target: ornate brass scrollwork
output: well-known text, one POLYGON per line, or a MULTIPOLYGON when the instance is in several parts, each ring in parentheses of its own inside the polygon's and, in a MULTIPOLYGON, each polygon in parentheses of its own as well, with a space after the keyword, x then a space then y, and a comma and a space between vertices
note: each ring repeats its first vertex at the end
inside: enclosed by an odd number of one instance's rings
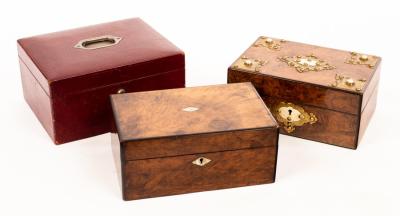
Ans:
POLYGON ((279 51, 281 48, 281 44, 287 42, 284 40, 275 40, 271 38, 263 36, 262 36, 252 45, 255 47, 264 47, 270 50, 277 51, 279 51))
POLYGON ((362 78, 363 79, 357 79, 357 80, 350 77, 338 74, 336 74, 335 77, 335 82, 330 85, 333 87, 340 88, 344 89, 351 90, 359 92, 362 91, 363 88, 366 82, 366 79, 362 78))
POLYGON ((295 129, 295 127, 302 126, 307 123, 309 124, 313 124, 317 122, 318 118, 312 113, 308 113, 301 107, 292 103, 282 102, 278 103, 273 109, 273 113, 276 118, 278 122, 282 123, 284 127, 283 128, 289 133, 293 132, 295 129))
POLYGON ((237 60, 232 66, 233 69, 238 69, 250 71, 255 72, 259 72, 262 66, 263 66, 269 62, 262 60, 258 59, 254 59, 246 57, 247 56, 243 56, 237 60))
POLYGON ((289 57, 289 56, 278 57, 278 60, 285 62, 288 66, 293 67, 300 73, 311 71, 315 71, 330 70, 334 69, 337 67, 331 65, 327 62, 319 58, 312 54, 304 56, 301 56, 301 55, 289 57))
POLYGON ((367 55, 354 52, 350 52, 350 58, 346 59, 345 62, 345 63, 349 64, 358 65, 365 65, 370 68, 374 68, 378 60, 378 58, 374 56, 369 56, 367 55))

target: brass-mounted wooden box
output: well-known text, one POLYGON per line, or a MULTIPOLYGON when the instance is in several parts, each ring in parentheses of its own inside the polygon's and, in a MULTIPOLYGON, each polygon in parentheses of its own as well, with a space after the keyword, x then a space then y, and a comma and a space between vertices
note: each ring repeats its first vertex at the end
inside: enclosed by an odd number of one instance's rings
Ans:
POLYGON ((111 99, 115 120, 116 130, 112 135, 113 151, 122 179, 123 199, 128 200, 195 192, 275 182, 278 141, 278 125, 254 88, 249 82, 239 84, 220 85, 158 91, 112 95, 111 99))
POLYGON ((335 145, 355 149, 364 133, 376 106, 381 58, 377 56, 322 47, 267 37, 260 37, 228 68, 228 83, 245 82, 252 82, 255 87, 281 126, 280 132, 285 134, 335 145))

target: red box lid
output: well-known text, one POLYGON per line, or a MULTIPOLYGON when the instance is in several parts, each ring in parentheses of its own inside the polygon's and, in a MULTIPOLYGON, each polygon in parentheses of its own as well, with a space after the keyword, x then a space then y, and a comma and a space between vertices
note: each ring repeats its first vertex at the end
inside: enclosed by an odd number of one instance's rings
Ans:
POLYGON ((28 67, 49 96, 70 94, 111 84, 146 77, 184 67, 184 53, 174 45, 139 18, 129 19, 48 34, 26 38, 18 40, 19 56, 28 67), (93 44, 96 40, 109 45, 115 43, 110 46, 92 49, 93 44))

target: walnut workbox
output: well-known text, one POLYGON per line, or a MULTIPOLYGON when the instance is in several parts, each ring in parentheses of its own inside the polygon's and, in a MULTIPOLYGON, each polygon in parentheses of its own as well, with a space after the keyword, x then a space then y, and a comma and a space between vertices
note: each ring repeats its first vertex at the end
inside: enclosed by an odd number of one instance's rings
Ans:
POLYGON ((381 58, 376 56, 344 51, 266 37, 259 37, 228 69, 228 83, 245 82, 252 82, 255 87, 281 126, 280 132, 285 134, 335 145, 355 149, 364 133, 376 106, 381 58))
POLYGON ((111 100, 115 121, 115 130, 112 134, 112 147, 122 182, 123 198, 129 200, 186 193, 235 187, 275 182, 276 167, 278 144, 278 125, 252 85, 248 83, 235 84, 198 87, 112 95, 111 100))

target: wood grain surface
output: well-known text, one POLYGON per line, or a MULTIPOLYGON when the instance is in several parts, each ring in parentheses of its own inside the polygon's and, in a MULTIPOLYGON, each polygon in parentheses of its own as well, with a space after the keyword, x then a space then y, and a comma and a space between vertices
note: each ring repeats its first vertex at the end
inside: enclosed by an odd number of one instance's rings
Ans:
POLYGON ((278 125, 251 83, 239 83, 240 84, 218 85, 127 94, 112 95, 111 98, 117 134, 112 135, 112 147, 121 178, 124 199, 129 200, 186 193, 235 187, 275 182, 278 144, 278 125), (204 157, 211 160, 207 165, 199 166, 192 162, 200 157, 204 157))
POLYGON ((229 69, 228 74, 228 83, 249 82, 250 80, 261 96, 275 97, 290 100, 300 101, 304 104, 348 113, 357 114, 361 109, 360 105, 361 97, 360 95, 342 91, 309 84, 300 82, 296 80, 286 80, 279 78, 269 76, 259 73, 254 73, 229 69))
POLYGON ((220 151, 246 149, 246 148, 267 147, 276 147, 278 136, 277 138, 278 129, 276 127, 272 128, 253 129, 201 134, 179 136, 175 136, 160 138, 140 140, 123 143, 124 152, 123 152, 125 160, 132 160, 154 158, 199 153, 216 152, 220 151))
MULTIPOLYGON (((312 125, 306 125, 299 127, 292 133, 287 133, 284 129, 280 129, 280 133, 354 149, 356 149, 374 110, 376 105, 376 94, 380 76, 380 69, 381 57, 369 55, 369 58, 376 58, 376 64, 373 68, 366 65, 356 65, 344 63, 351 57, 351 52, 288 41, 281 43, 280 49, 271 50, 263 46, 250 46, 228 69, 228 83, 251 82, 265 101, 268 107, 272 108, 278 102, 291 102, 302 107, 308 111, 317 115, 318 122, 312 125), (299 73, 294 67, 290 67, 287 63, 279 60, 279 57, 306 56, 311 54, 335 67, 331 70, 311 71, 299 73), (337 88, 330 85, 336 81, 336 74, 353 78, 354 80, 365 79, 365 86, 359 91, 337 88), (235 67, 244 55, 246 59, 258 60, 256 62, 265 61, 256 71, 253 67, 235 67)), ((271 38, 275 41, 280 41, 279 39, 271 38)))
POLYGON ((360 120, 359 133, 358 138, 358 142, 360 142, 362 138, 375 111, 377 103, 378 93, 378 86, 376 86, 366 106, 362 112, 362 114, 360 120))
MULTIPOLYGON (((304 105, 291 101, 285 101, 288 102, 292 102, 296 104, 301 106, 307 113, 313 113, 318 119, 317 123, 311 124, 307 124, 307 123, 302 126, 296 126, 293 132, 289 133, 283 128, 283 124, 281 122, 280 133, 287 135, 298 137, 325 143, 353 149, 357 148, 358 120, 358 116, 346 113, 321 108, 313 106, 304 105)), ((273 107, 280 102, 285 100, 278 98, 267 97, 263 98, 268 107, 273 107)), ((272 113, 276 115, 278 114, 272 113)))
POLYGON ((273 127, 278 126, 265 105, 262 101, 251 83, 240 83, 242 84, 219 85, 166 90, 113 95, 111 97, 111 101, 113 108, 116 123, 121 141, 126 141, 162 137, 216 132, 273 127), (196 110, 190 111, 184 111, 192 108, 196 110))
MULTIPOLYGON (((370 68, 365 65, 354 65, 345 63, 345 60, 350 57, 350 51, 346 51, 301 43, 291 41, 287 41, 281 44, 281 49, 278 51, 273 51, 263 47, 257 47, 251 46, 240 56, 245 56, 249 58, 263 60, 267 62, 260 69, 259 73, 288 80, 290 80, 331 88, 330 84, 335 81, 335 74, 340 74, 348 76, 354 79, 366 79, 368 84, 379 66, 381 61, 380 57, 375 56, 378 60, 376 67, 370 68), (335 66, 335 69, 331 70, 326 70, 314 72, 314 71, 299 73, 293 67, 289 67, 286 63, 278 60, 278 57, 289 56, 302 56, 309 55, 313 54, 319 58, 327 62, 331 65, 335 66)), ((366 88, 366 87, 359 93, 362 94, 366 88)), ((274 40, 279 40, 281 39, 271 38, 274 40)))
POLYGON ((264 147, 251 149, 191 155, 143 160, 127 161, 123 171, 125 176, 123 189, 124 199, 129 200, 161 196, 203 191, 252 185, 258 184, 271 183, 275 181, 275 171, 276 147, 264 147), (192 161, 200 157, 206 157, 212 161, 202 167, 192 164, 192 161))

